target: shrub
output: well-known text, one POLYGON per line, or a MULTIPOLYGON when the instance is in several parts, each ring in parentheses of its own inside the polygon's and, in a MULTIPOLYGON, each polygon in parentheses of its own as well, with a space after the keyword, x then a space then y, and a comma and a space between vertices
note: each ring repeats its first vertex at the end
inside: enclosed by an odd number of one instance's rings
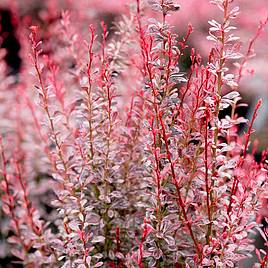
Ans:
MULTIPOLYGON (((267 173, 266 150, 258 163, 254 160, 255 144, 249 153, 250 139, 261 101, 257 102, 251 120, 238 116, 237 108, 243 105, 238 89, 248 59, 253 56, 253 45, 268 21, 261 21, 254 37, 249 43, 247 52, 243 55, 235 33, 235 20, 239 12, 232 0, 216 0, 210 1, 222 11, 222 21, 210 20, 209 39, 213 45, 208 56, 202 58, 198 53, 198 48, 187 47, 194 28, 189 24, 186 36, 180 37, 168 23, 168 16, 179 11, 180 7, 171 0, 150 0, 147 5, 137 0, 114 26, 114 34, 111 39, 106 24, 102 22, 101 27, 90 25, 86 32, 71 17, 70 11, 62 12, 60 19, 43 27, 31 26, 29 40, 30 61, 24 58, 25 63, 16 82, 13 77, 5 77, 5 63, 1 62, 1 126, 1 184, 2 208, 5 215, 2 222, 3 232, 10 247, 10 253, 26 267, 237 267, 240 260, 250 257, 254 249, 254 241, 250 234, 258 230, 267 241, 265 229, 261 229, 260 219, 266 206, 267 190, 267 173), (191 64, 188 73, 180 70, 182 57, 188 53, 191 64), (149 7, 155 11, 154 18, 150 17, 149 7), (241 131, 241 125, 248 126, 241 131)), ((259 260, 254 267, 267 267, 268 251, 255 249, 259 260)))

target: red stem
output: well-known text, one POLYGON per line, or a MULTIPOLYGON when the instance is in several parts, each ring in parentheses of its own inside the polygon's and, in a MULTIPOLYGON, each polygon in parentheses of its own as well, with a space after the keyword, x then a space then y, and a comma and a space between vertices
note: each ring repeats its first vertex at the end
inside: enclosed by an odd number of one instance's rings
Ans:
MULTIPOLYGON (((254 122, 257 116, 257 113, 261 105, 262 101, 261 98, 256 105, 254 111, 250 125, 248 131, 246 135, 246 140, 244 148, 242 155, 238 161, 236 167, 237 168, 243 167, 242 166, 245 160, 249 143, 250 137, 251 136, 254 122)), ((230 195, 230 202, 227 211, 227 215, 229 216, 232 210, 232 204, 234 200, 233 197, 236 193, 238 189, 239 180, 235 175, 234 179, 230 195)), ((223 232, 225 232, 227 227, 225 225, 223 232)))
POLYGON ((208 169, 209 171, 208 164, 208 131, 209 113, 208 108, 206 109, 205 126, 205 176, 206 194, 207 211, 208 215, 209 223, 207 234, 207 242, 209 245, 209 237, 211 233, 212 229, 212 220, 211 216, 210 199, 210 191, 208 173, 208 169))
POLYGON ((178 205, 181 209, 184 217, 185 222, 186 220, 186 225, 189 231, 191 237, 194 243, 198 256, 201 257, 201 252, 199 246, 192 229, 191 223, 188 218, 186 211, 184 202, 181 195, 180 188, 180 187, 177 180, 175 172, 174 164, 171 158, 171 154, 169 149, 168 140, 165 129, 165 126, 161 116, 159 117, 161 125, 163 137, 166 149, 167 158, 170 164, 173 183, 175 186, 177 193, 178 197, 176 200, 178 205))

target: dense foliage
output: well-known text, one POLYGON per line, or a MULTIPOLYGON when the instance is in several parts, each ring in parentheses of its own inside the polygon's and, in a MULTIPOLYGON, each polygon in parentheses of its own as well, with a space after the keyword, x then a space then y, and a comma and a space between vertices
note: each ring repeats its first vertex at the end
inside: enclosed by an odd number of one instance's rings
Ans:
POLYGON ((174 0, 151 0, 144 2, 138 0, 131 3, 127 12, 110 28, 103 22, 96 22, 85 28, 86 16, 75 18, 69 10, 52 20, 44 15, 43 25, 34 25, 20 33, 23 66, 16 75, 5 62, 5 50, 1 52, 0 108, 1 128, 0 146, 2 215, 1 226, 4 243, 3 255, 12 255, 25 267, 145 267, 237 267, 240 260, 251 257, 254 251, 258 258, 254 267, 268 267, 268 249, 255 249, 252 234, 259 232, 267 242, 265 224, 267 213, 268 176, 265 149, 258 163, 254 158, 258 143, 249 143, 262 101, 256 103, 250 120, 238 115, 237 110, 243 105, 239 92, 240 82, 248 71, 246 65, 254 53, 253 47, 267 24, 268 17, 261 21, 250 41, 242 49, 235 23, 240 10, 234 0, 211 0, 210 8, 221 11, 219 18, 210 18, 208 39, 211 45, 210 50, 189 47, 189 39, 195 34, 191 23, 181 37, 170 24, 172 16, 179 18, 182 10, 174 0), (185 67, 185 57, 190 68, 185 67))

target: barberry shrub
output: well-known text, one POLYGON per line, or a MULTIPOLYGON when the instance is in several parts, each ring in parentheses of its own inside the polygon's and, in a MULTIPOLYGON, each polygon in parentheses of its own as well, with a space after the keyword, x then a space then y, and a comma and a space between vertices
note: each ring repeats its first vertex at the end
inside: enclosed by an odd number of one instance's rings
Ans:
POLYGON ((131 3, 129 11, 109 30, 104 22, 80 28, 69 11, 62 12, 61 18, 48 25, 49 33, 37 26, 31 26, 28 45, 24 40, 24 67, 15 80, 12 76, 5 77, 6 66, 1 60, 1 109, 1 137, 0 141, 1 163, 1 190, 3 217, 1 224, 6 241, 6 254, 11 254, 25 267, 197 267, 238 267, 239 261, 251 257, 254 250, 258 258, 254 267, 268 267, 268 250, 254 249, 253 233, 259 231, 267 244, 266 232, 261 223, 261 218, 266 216, 268 186, 266 150, 259 162, 255 162, 256 143, 250 147, 251 134, 262 101, 258 100, 251 119, 238 116, 237 109, 243 105, 239 92, 239 85, 246 63, 253 54, 253 46, 268 21, 262 20, 244 55, 235 32, 235 22, 239 9, 233 0, 213 0, 209 2, 222 12, 222 20, 211 19, 208 38, 212 45, 209 55, 201 57, 198 53, 198 47, 192 48, 187 45, 194 29, 190 24, 184 37, 179 36, 169 22, 169 17, 180 13, 180 6, 172 0, 151 0, 145 3, 138 0, 131 3), (182 58, 188 53, 191 64, 189 71, 180 71, 182 58), (113 29, 114 35, 108 33, 113 29))

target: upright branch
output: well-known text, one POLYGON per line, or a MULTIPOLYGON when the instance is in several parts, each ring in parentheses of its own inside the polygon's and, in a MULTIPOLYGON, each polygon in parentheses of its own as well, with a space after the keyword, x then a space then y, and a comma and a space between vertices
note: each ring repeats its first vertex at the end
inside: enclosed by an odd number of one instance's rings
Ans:
POLYGON ((93 50, 93 46, 95 38, 95 31, 94 26, 90 25, 89 29, 91 36, 90 43, 89 41, 88 48, 88 55, 89 59, 88 60, 87 73, 88 81, 88 85, 85 89, 87 96, 88 117, 89 131, 90 149, 92 159, 94 156, 94 149, 93 130, 92 122, 93 118, 93 107, 92 88, 92 67, 94 56, 93 50))
POLYGON ((261 34, 264 30, 268 22, 268 15, 265 20, 259 22, 259 24, 256 32, 254 36, 249 41, 248 47, 246 52, 245 55, 244 55, 241 63, 238 63, 238 75, 236 80, 237 84, 239 84, 241 80, 243 75, 243 71, 248 61, 251 57, 255 55, 254 52, 254 46, 257 40, 261 34))
MULTIPOLYGON (((231 2, 234 1, 226 0, 212 0, 211 3, 217 5, 223 13, 223 22, 218 22, 215 20, 208 21, 211 26, 209 30, 209 36, 206 38, 211 41, 215 44, 212 52, 211 53, 215 58, 213 62, 209 61, 208 66, 209 66, 208 70, 214 75, 216 79, 215 90, 212 94, 214 101, 212 124, 214 129, 212 149, 212 176, 215 177, 217 176, 217 159, 218 143, 220 131, 219 115, 221 103, 222 93, 222 89, 225 84, 233 87, 237 85, 234 81, 234 77, 232 74, 228 74, 228 60, 235 59, 239 56, 233 52, 233 54, 227 53, 234 45, 234 42, 240 38, 229 32, 237 28, 231 25, 232 19, 236 18, 239 12, 239 8, 235 7, 231 9, 231 2)), ((210 191, 210 199, 211 203, 214 203, 213 191, 210 191)), ((213 209, 208 216, 212 219, 213 217, 213 209)), ((209 228, 208 233, 211 233, 212 224, 209 224, 209 228)), ((215 182, 211 179, 211 186, 212 188, 215 182)))
POLYGON ((65 179, 67 179, 67 164, 64 158, 63 149, 58 137, 55 125, 51 114, 49 108, 49 95, 48 88, 49 87, 45 86, 44 80, 42 74, 43 68, 40 67, 39 61, 39 57, 42 52, 40 48, 42 41, 37 41, 38 26, 31 26, 30 40, 31 42, 32 47, 32 51, 31 56, 37 76, 39 83, 40 87, 38 86, 36 87, 38 91, 39 95, 40 104, 41 106, 44 110, 47 116, 49 123, 51 133, 53 140, 55 143, 57 150, 58 156, 64 169, 65 179))
POLYGON ((8 162, 6 158, 6 154, 5 153, 3 144, 2 137, 0 137, 0 146, 2 163, 1 172, 2 177, 3 175, 3 180, 1 183, 1 189, 4 191, 4 195, 2 195, 2 201, 3 203, 2 208, 5 213, 9 216, 12 222, 11 225, 13 227, 12 230, 17 238, 19 244, 18 245, 22 247, 22 251, 19 255, 19 257, 16 253, 17 256, 23 260, 26 259, 27 254, 32 244, 28 244, 25 240, 20 228, 21 228, 21 221, 17 215, 16 214, 16 199, 14 195, 12 193, 13 191, 11 183, 11 176, 9 176, 7 169, 8 162))

